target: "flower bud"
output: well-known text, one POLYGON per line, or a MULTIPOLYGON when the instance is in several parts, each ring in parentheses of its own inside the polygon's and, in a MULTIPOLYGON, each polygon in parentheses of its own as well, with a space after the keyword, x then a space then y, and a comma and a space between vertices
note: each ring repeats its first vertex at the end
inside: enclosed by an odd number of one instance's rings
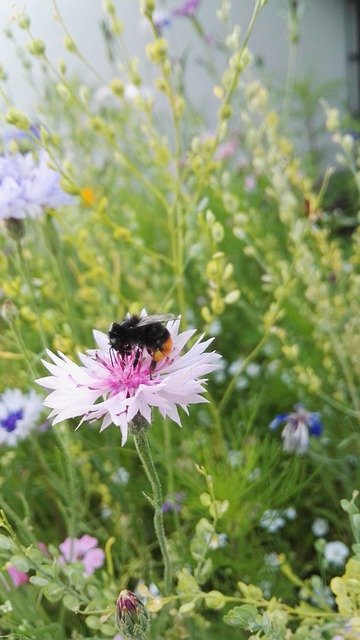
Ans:
POLYGON ((148 613, 140 599, 132 592, 125 589, 120 592, 116 606, 116 620, 120 633, 124 635, 127 638, 139 639, 142 638, 148 627, 150 621, 148 613))
POLYGON ((29 42, 27 46, 30 53, 35 56, 43 56, 45 52, 45 43, 40 39, 33 39, 33 40, 29 42))
POLYGON ((25 228, 23 220, 12 217, 8 217, 10 218, 5 219, 5 227, 8 234, 10 238, 17 242, 21 240, 25 235, 25 228))

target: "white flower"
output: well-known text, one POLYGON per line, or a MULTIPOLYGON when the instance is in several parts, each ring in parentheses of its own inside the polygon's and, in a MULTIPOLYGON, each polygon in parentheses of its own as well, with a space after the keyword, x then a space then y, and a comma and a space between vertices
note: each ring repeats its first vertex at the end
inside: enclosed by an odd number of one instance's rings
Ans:
POLYGON ((253 362, 249 364, 246 369, 246 373, 250 378, 254 378, 260 375, 261 370, 261 366, 257 363, 255 362, 253 362))
POLYGON ((323 537, 327 533, 329 529, 329 525, 327 520, 323 518, 319 517, 318 517, 314 519, 314 520, 311 527, 313 534, 317 537, 323 537))
POLYGON ((278 568, 280 565, 279 557, 277 553, 273 552, 264 555, 264 562, 267 567, 276 568, 278 568))
POLYGON ((181 426, 178 406, 188 413, 188 405, 206 402, 202 395, 206 381, 204 375, 219 368, 220 356, 214 352, 204 352, 213 339, 202 342, 202 335, 186 354, 179 355, 184 346, 194 334, 194 329, 178 334, 180 319, 168 322, 167 327, 172 339, 173 345, 171 354, 156 364, 155 370, 151 369, 152 357, 145 347, 140 349, 136 344, 130 353, 123 356, 117 351, 110 349, 108 335, 94 330, 94 335, 98 348, 79 355, 82 367, 75 363, 62 353, 58 356, 49 351, 47 352, 53 363, 43 362, 52 375, 37 380, 38 384, 52 390, 43 403, 52 409, 50 416, 54 424, 72 418, 82 416, 80 424, 84 421, 102 420, 101 432, 112 423, 120 428, 123 446, 127 440, 129 424, 139 415, 151 425, 153 407, 157 407, 163 418, 168 417, 181 426))
POLYGON ((297 512, 295 508, 294 507, 290 507, 284 511, 284 516, 289 520, 295 520, 297 516, 297 512))
POLYGON ((325 544, 324 551, 324 556, 327 562, 338 566, 342 566, 349 554, 349 550, 347 546, 343 542, 339 541, 332 541, 334 542, 329 542, 325 544))
POLYGON ((18 441, 26 438, 33 428, 35 427, 42 410, 42 398, 33 390, 27 393, 23 393, 20 389, 7 389, 0 395, 0 444, 12 446, 16 445, 18 441))
POLYGON ((262 528, 266 529, 269 533, 275 533, 284 526, 286 522, 284 518, 280 516, 280 511, 272 509, 267 509, 263 514, 260 519, 259 524, 262 528))
POLYGON ((118 483, 116 484, 126 485, 128 482, 130 477, 130 473, 124 467, 120 467, 113 473, 112 478, 113 482, 118 483))

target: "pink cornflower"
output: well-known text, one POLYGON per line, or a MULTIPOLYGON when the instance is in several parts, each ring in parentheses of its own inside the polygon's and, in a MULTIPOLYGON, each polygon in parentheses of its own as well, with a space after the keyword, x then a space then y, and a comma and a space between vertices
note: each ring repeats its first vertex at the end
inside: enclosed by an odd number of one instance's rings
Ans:
POLYGON ((8 565, 7 567, 7 571, 14 587, 18 587, 25 583, 29 582, 29 578, 27 574, 23 572, 18 570, 14 565, 8 565))
POLYGON ((84 571, 87 576, 92 575, 96 569, 102 567, 104 563, 105 557, 104 551, 98 547, 98 540, 94 537, 85 534, 80 539, 67 538, 58 546, 62 554, 58 559, 61 564, 69 564, 77 562, 81 562, 84 566, 84 571))
POLYGON ((152 355, 144 348, 140 350, 136 345, 130 353, 123 356, 113 349, 109 349, 109 335, 94 330, 94 335, 98 348, 79 355, 82 365, 81 367, 59 352, 59 356, 47 351, 53 363, 43 362, 52 375, 38 380, 39 384, 52 391, 44 401, 45 406, 52 408, 50 416, 55 424, 67 419, 82 416, 81 422, 102 419, 101 431, 113 423, 121 429, 123 446, 127 439, 129 425, 137 415, 145 419, 150 425, 152 416, 152 408, 157 407, 164 418, 168 417, 181 426, 180 418, 177 407, 181 407, 188 414, 188 404, 207 402, 202 396, 206 379, 201 377, 218 368, 220 356, 214 352, 204 352, 213 339, 202 342, 202 335, 185 355, 180 355, 182 348, 194 334, 194 329, 178 334, 180 319, 168 321, 167 327, 173 342, 171 354, 156 364, 155 370, 151 371, 152 355))

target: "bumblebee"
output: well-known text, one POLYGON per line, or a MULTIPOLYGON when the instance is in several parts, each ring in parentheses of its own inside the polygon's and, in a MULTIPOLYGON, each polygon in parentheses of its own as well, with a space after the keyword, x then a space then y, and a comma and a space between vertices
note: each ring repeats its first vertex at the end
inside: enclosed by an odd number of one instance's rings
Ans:
POLYGON ((151 373, 155 370, 156 364, 171 353, 173 346, 173 342, 170 333, 163 323, 177 318, 170 314, 160 314, 141 317, 137 315, 129 315, 120 323, 114 322, 110 327, 108 335, 110 347, 116 351, 123 357, 131 354, 134 347, 138 348, 134 361, 134 368, 137 364, 141 354, 141 350, 145 347, 152 357, 150 368, 151 373))

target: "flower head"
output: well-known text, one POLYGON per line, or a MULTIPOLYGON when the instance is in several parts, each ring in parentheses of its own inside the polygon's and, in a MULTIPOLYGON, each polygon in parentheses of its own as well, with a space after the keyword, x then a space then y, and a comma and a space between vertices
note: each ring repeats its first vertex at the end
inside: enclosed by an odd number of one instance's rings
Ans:
POLYGON ((184 17, 193 17, 198 9, 201 0, 186 0, 182 4, 174 8, 172 12, 173 16, 184 17))
POLYGON ((23 393, 20 389, 7 389, 0 395, 0 444, 12 446, 16 445, 18 441, 27 437, 30 432, 35 426, 42 410, 42 398, 33 390, 27 393, 23 393))
POLYGON ((349 549, 343 542, 339 541, 327 542, 324 548, 324 556, 326 561, 331 564, 339 566, 342 566, 349 554, 349 549))
POLYGON ((319 517, 316 517, 313 522, 311 526, 311 527, 313 534, 317 537, 322 537, 326 535, 326 534, 329 530, 329 525, 327 520, 323 518, 319 517))
POLYGON ((61 189, 59 181, 59 174, 48 167, 46 154, 41 152, 38 163, 30 152, 24 155, 20 153, 0 155, 0 218, 5 220, 11 218, 22 219, 28 216, 35 218, 46 208, 56 208, 62 205, 71 204, 72 198, 61 189))
POLYGON ((84 568, 84 573, 88 576, 92 575, 96 569, 102 567, 104 563, 105 557, 103 550, 98 547, 98 540, 94 537, 85 534, 80 539, 66 538, 59 546, 62 555, 58 558, 61 564, 69 564, 79 562, 83 564, 84 568))
POLYGON ((284 451, 289 452, 294 452, 300 454, 304 454, 308 448, 309 440, 309 436, 320 436, 323 429, 319 413, 311 412, 306 411, 302 404, 298 404, 294 406, 295 411, 291 413, 286 413, 278 414, 270 424, 269 427, 272 431, 276 429, 284 422, 285 426, 282 432, 283 444, 284 451))
POLYGON ((126 589, 120 592, 116 605, 116 620, 119 630, 125 633, 125 637, 138 638, 143 637, 144 633, 149 625, 149 615, 142 602, 134 593, 126 589))
POLYGON ((281 512, 275 509, 267 509, 262 515, 259 522, 260 527, 264 528, 270 533, 276 533, 280 529, 286 524, 285 518, 283 517, 281 512))
POLYGON ((182 348, 195 332, 193 329, 178 334, 180 318, 167 324, 173 343, 172 353, 156 364, 155 372, 151 368, 152 356, 146 349, 136 346, 123 357, 119 352, 109 348, 108 335, 94 330, 94 335, 98 348, 79 355, 82 365, 81 367, 59 352, 58 356, 49 351, 47 352, 53 363, 43 362, 52 375, 38 380, 39 384, 52 391, 43 403, 52 409, 50 416, 55 424, 64 420, 81 416, 81 422, 102 419, 101 431, 113 423, 120 428, 122 436, 122 446, 127 441, 129 423, 139 416, 150 424, 152 417, 152 408, 157 407, 163 417, 168 417, 181 427, 178 405, 188 414, 188 404, 207 402, 202 396, 205 380, 202 376, 218 368, 220 356, 214 352, 204 352, 213 339, 202 342, 202 335, 185 355, 180 355, 182 348))

